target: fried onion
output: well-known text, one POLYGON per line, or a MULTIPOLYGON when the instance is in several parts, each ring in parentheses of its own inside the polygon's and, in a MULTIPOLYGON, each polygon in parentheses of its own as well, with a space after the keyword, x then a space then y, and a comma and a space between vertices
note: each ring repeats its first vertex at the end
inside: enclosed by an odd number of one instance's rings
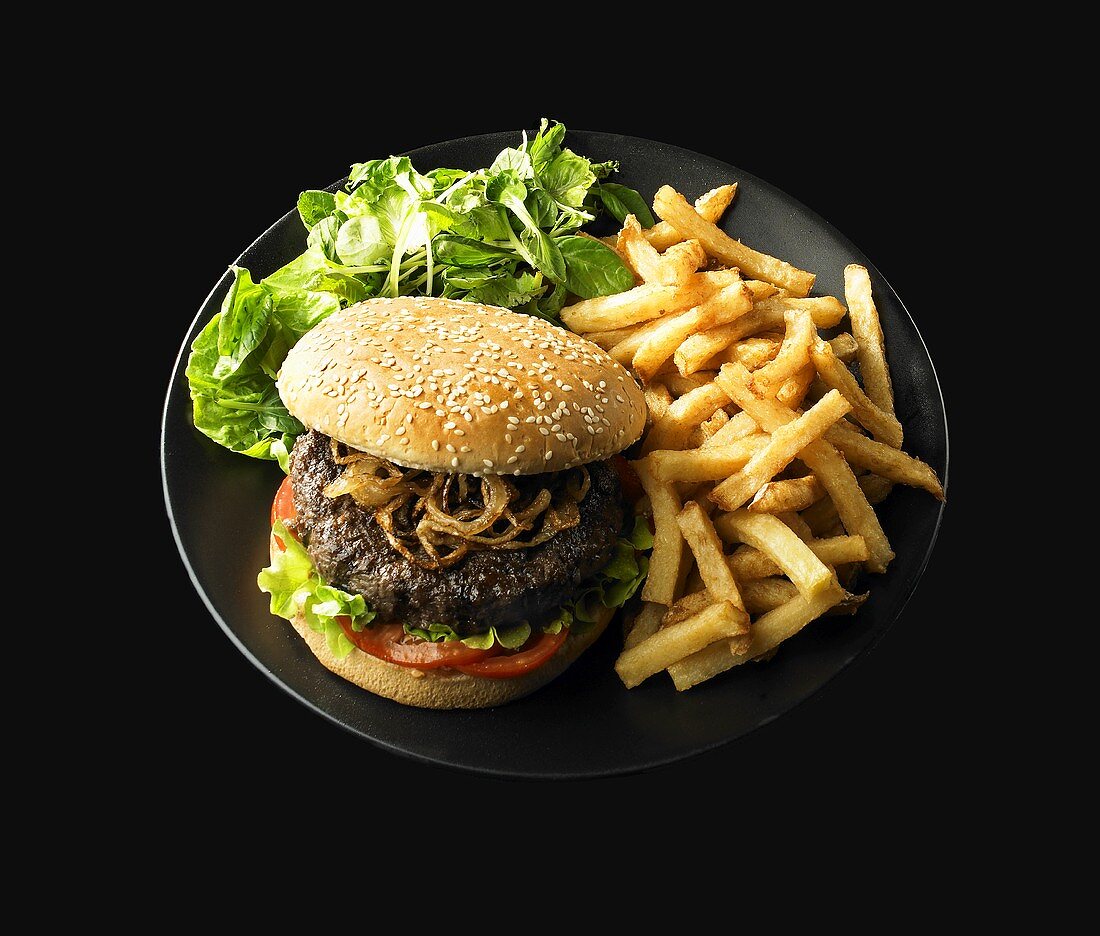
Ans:
POLYGON ((325 497, 351 496, 359 506, 371 512, 394 549, 411 562, 427 570, 451 567, 472 551, 525 549, 544 543, 559 532, 580 525, 579 505, 590 489, 590 474, 584 466, 548 475, 520 477, 453 475, 401 467, 376 456, 347 449, 335 440, 331 443, 334 461, 344 469, 339 478, 323 488, 325 497))

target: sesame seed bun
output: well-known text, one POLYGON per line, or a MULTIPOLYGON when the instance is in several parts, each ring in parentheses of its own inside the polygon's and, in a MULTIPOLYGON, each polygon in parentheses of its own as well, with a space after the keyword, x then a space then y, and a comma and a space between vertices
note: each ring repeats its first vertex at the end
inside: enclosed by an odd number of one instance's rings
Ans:
POLYGON ((545 320, 501 308, 441 298, 402 297, 369 300, 335 313, 304 336, 286 357, 276 385, 288 411, 307 426, 348 445, 407 467, 447 473, 520 475, 556 471, 607 458, 633 444, 643 433, 646 410, 643 393, 629 373, 598 346, 545 320))

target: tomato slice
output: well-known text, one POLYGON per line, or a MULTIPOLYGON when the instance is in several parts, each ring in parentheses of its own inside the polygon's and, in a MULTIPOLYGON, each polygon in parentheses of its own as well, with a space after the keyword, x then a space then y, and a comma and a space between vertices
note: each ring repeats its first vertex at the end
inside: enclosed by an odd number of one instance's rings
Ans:
MULTIPOLYGON (((274 526, 276 520, 286 521, 296 519, 297 515, 293 500, 293 496, 290 479, 288 476, 283 481, 277 491, 271 507, 271 525, 274 526)), ((273 536, 274 540, 280 550, 285 552, 285 545, 278 536, 273 536)))
POLYGON ((513 678, 536 670, 551 659, 568 636, 568 628, 563 627, 557 635, 541 632, 534 636, 518 651, 513 653, 503 652, 474 663, 455 666, 459 671, 472 675, 488 678, 513 678))
POLYGON ((624 496, 629 503, 633 504, 642 498, 644 491, 637 473, 630 464, 622 455, 617 454, 608 459, 618 474, 624 496))
POLYGON ((485 650, 468 647, 460 641, 436 642, 422 640, 406 635, 400 623, 370 624, 357 632, 352 629, 350 617, 342 616, 337 619, 349 640, 363 651, 392 663, 424 670, 465 665, 492 657, 500 648, 485 650))

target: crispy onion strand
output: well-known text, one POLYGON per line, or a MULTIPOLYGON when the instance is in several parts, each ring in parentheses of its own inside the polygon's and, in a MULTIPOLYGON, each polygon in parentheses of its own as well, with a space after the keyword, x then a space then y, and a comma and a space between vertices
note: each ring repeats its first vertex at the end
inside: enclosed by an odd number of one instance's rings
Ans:
POLYGON ((584 466, 553 474, 522 477, 447 475, 398 466, 379 457, 347 449, 335 440, 331 443, 334 460, 344 471, 322 491, 326 497, 351 496, 359 506, 371 511, 393 548, 411 562, 425 569, 450 568, 472 551, 530 548, 545 542, 558 533, 580 523, 579 505, 590 489, 590 474, 584 466))

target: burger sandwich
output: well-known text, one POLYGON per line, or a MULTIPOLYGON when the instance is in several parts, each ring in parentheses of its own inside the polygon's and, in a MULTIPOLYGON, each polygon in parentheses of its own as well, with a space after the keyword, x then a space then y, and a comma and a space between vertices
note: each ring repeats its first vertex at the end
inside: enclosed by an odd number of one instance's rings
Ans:
POLYGON ((369 691, 405 704, 442 709, 496 706, 526 695, 553 680, 590 646, 645 577, 649 529, 632 512, 631 471, 620 454, 643 433, 646 412, 643 394, 628 372, 596 345, 544 320, 500 308, 438 298, 371 299, 333 314, 298 341, 281 366, 277 387, 286 408, 307 428, 291 449, 288 477, 277 493, 272 511, 271 565, 258 576, 260 588, 271 595, 271 612, 290 620, 313 654, 330 670, 369 691))

